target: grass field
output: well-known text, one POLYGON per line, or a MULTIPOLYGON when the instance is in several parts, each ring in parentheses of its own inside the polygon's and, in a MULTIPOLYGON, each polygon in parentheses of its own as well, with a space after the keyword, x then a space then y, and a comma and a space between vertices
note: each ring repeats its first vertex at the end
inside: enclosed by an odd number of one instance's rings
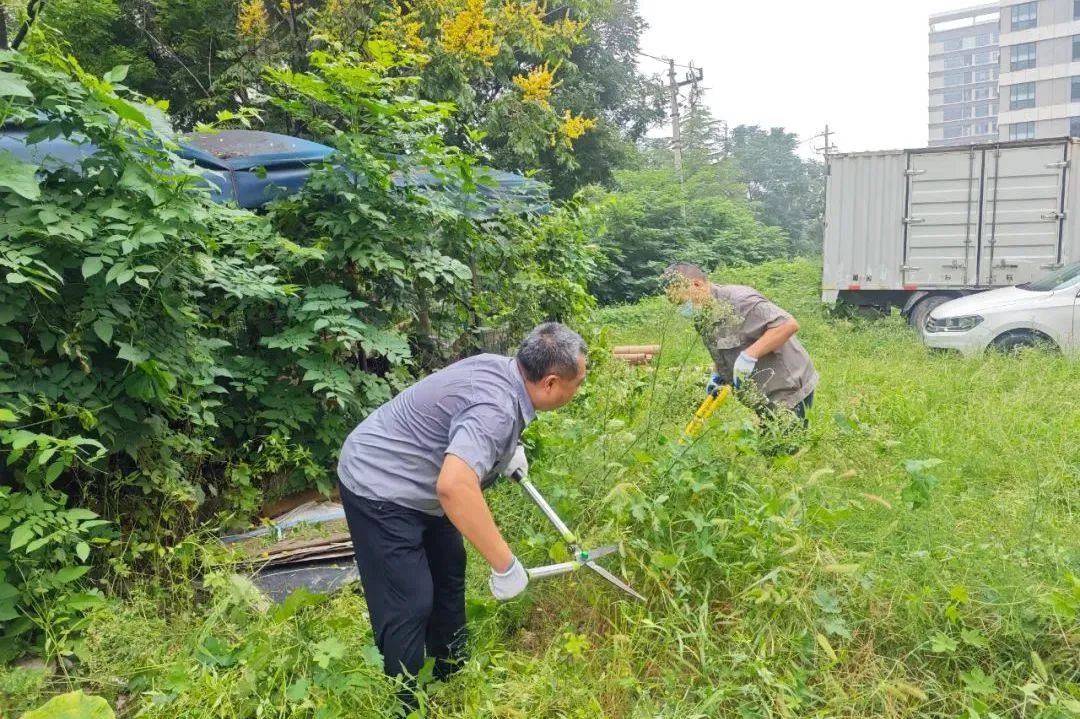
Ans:
MULTIPOLYGON (((823 377, 802 450, 791 457, 767 452, 774 440, 756 433, 750 412, 734 404, 723 407, 697 442, 680 444, 681 429, 702 396, 708 357, 686 322, 661 300, 601 310, 595 318, 593 369, 582 393, 567 410, 541 418, 528 432, 534 481, 590 546, 618 539, 624 552, 612 562, 650 602, 639 606, 590 575, 536 581, 525 599, 499 606, 487 597, 482 562, 471 559, 472 658, 450 684, 429 687, 425 711, 434 717, 1080 717, 1080 364, 1046 353, 968 359, 929 354, 898 316, 872 322, 829 318, 817 299, 818 267, 799 260, 728 272, 721 279, 755 285, 800 320, 802 338, 823 377), (629 369, 608 358, 606 346, 663 343, 656 368, 629 369)), ((76 687, 106 697, 121 717, 355 717, 383 715, 393 704, 393 685, 378 674, 360 592, 295 597, 283 608, 268 608, 245 581, 232 576, 213 545, 193 542, 189 562, 200 571, 138 582, 127 597, 96 617, 69 677, 13 669, 0 673, 0 699, 13 716, 57 692, 76 687)), ((503 485, 489 495, 498 522, 527 566, 561 558, 557 537, 513 486, 503 485)))

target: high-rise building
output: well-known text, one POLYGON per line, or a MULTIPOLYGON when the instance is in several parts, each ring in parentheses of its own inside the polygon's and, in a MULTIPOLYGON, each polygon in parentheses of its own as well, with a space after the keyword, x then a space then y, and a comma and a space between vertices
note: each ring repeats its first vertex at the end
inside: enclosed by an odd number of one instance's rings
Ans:
POLYGON ((1000 137, 1003 141, 1080 135, 1080 0, 1035 0, 1021 3, 1001 3, 1000 24, 1000 42, 1001 50, 999 123, 1000 137))
POLYGON ((999 28, 1000 6, 997 2, 934 15, 929 18, 929 146, 958 145, 996 141, 999 136, 998 122, 999 108, 999 28))

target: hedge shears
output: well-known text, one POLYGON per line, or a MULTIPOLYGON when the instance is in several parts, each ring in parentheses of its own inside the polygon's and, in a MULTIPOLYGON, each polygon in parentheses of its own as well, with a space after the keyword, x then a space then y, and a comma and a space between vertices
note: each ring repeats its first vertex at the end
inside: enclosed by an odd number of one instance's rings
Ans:
POLYGON ((724 384, 714 391, 709 393, 702 402, 685 428, 685 433, 691 438, 695 438, 702 432, 709 417, 731 396, 732 390, 730 385, 724 384))
POLYGON ((536 579, 569 573, 585 567, 598 574, 613 585, 638 600, 644 602, 645 598, 616 576, 596 563, 596 559, 617 552, 618 546, 613 544, 590 550, 581 549, 575 536, 533 484, 519 471, 512 473, 511 478, 516 481, 552 524, 566 543, 572 559, 566 562, 527 569, 530 579, 536 579))

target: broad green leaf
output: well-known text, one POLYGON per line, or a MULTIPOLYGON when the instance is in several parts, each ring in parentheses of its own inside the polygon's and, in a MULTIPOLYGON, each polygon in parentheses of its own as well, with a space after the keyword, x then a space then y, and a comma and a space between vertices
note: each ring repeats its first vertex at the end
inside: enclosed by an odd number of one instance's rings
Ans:
POLYGON ((309 591, 306 587, 300 587, 291 593, 286 598, 273 612, 272 617, 275 623, 280 623, 290 618, 303 608, 317 606, 328 600, 327 595, 309 591))
POLYGON ((23 162, 8 150, 0 150, 0 188, 5 188, 29 200, 36 200, 40 198, 40 189, 36 177, 39 166, 23 162))
POLYGON ((146 361, 150 358, 150 354, 127 343, 119 342, 116 344, 120 348, 117 357, 137 365, 146 361))
POLYGON ((18 417, 12 410, 5 408, 0 407, 0 422, 13 422, 17 421, 18 417))
POLYGON ((989 645, 988 639, 979 631, 974 629, 970 630, 965 629, 961 631, 961 638, 965 644, 977 648, 987 648, 989 645))
POLYGON ((111 342, 113 335, 113 331, 114 327, 112 322, 105 318, 100 318, 92 324, 95 333, 101 341, 107 345, 111 342))
POLYGON ((85 259, 82 265, 82 274, 84 278, 89 278, 98 273, 103 267, 102 257, 92 256, 85 259))
POLYGON ((668 570, 674 569, 679 564, 679 559, 677 555, 668 553, 653 553, 652 558, 652 563, 657 567, 661 569, 668 570))
POLYGON ((33 528, 26 524, 22 524, 14 530, 12 534, 9 549, 13 551, 26 545, 34 536, 33 528))
POLYGON ((85 542, 79 542, 76 546, 75 550, 77 555, 82 561, 86 561, 90 553, 90 549, 89 545, 85 542))
POLYGON ((125 79, 129 70, 129 65, 119 65, 114 67, 105 73, 102 76, 105 81, 111 83, 120 83, 125 79))
POLYGON ((301 702, 307 698, 311 682, 306 678, 300 678, 291 684, 286 691, 286 697, 289 701, 296 702, 301 702))
POLYGON ((941 632, 937 632, 931 639, 931 651, 940 654, 952 654, 958 649, 958 641, 941 632))
POLYGON ((115 714, 105 699, 99 696, 87 695, 80 691, 76 691, 54 697, 39 708, 23 714, 19 719, 115 719, 115 714))
POLYGON ((365 663, 373 667, 382 667, 384 662, 383 657, 377 647, 373 645, 367 645, 361 652, 361 656, 365 663))
POLYGON ((332 661, 340 659, 344 656, 346 648, 345 644, 335 637, 330 637, 319 642, 313 646, 313 652, 312 657, 313 661, 324 669, 328 668, 332 661))
POLYGON ((990 694, 996 690, 992 679, 985 674, 981 668, 975 668, 970 671, 961 674, 961 678, 969 692, 976 695, 982 696, 990 694))
POLYGON ((57 461, 48 466, 45 475, 45 483, 51 485, 60 476, 66 467, 64 461, 57 461))
POLYGON ((74 566, 65 567, 57 571, 53 576, 54 580, 62 584, 74 581, 86 574, 91 567, 84 565, 74 566))
POLYGON ((19 97, 32 98, 34 97, 27 84, 21 77, 10 72, 4 72, 0 71, 0 97, 19 97))

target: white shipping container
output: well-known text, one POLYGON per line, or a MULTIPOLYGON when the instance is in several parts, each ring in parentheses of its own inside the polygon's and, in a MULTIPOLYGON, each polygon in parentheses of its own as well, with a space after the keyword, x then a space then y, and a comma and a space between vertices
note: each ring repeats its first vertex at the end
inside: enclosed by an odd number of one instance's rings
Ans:
POLYGON ((1069 172, 1078 140, 1056 139, 1012 143, 831 155, 827 166, 822 299, 830 304, 840 300, 863 306, 899 306, 916 323, 939 303, 965 294, 1027 282, 1080 256, 1080 181, 1073 181, 1069 172))

